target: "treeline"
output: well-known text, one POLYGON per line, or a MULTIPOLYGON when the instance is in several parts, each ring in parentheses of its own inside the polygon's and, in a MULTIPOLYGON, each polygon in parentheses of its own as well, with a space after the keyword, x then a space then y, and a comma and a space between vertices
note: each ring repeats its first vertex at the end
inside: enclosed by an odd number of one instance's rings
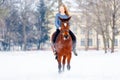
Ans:
POLYGON ((49 19, 49 14, 53 14, 51 9, 48 8, 53 4, 52 2, 49 6, 47 5, 46 5, 44 0, 40 0, 36 2, 31 0, 4 0, 0 1, 0 50, 11 50, 11 47, 17 46, 20 47, 21 50, 28 50, 34 46, 36 46, 36 49, 42 49, 42 46, 48 41, 50 37, 49 38, 49 33, 50 27, 48 26, 49 22, 48 17, 49 19))
POLYGON ((84 23, 84 20, 82 20, 81 20, 81 24, 83 25, 85 23, 85 25, 87 26, 80 26, 80 27, 84 27, 85 28, 86 36, 86 49, 88 49, 89 35, 89 31, 92 29, 94 29, 96 32, 97 39, 96 37, 97 43, 97 49, 99 49, 99 35, 101 35, 103 39, 105 53, 107 53, 107 49, 111 48, 111 53, 115 52, 114 51, 115 42, 115 38, 120 34, 120 0, 80 0, 76 0, 78 5, 81 10, 82 14, 82 18, 83 19, 83 18, 84 17, 85 21, 84 23))
POLYGON ((46 44, 47 41, 49 41, 50 36, 48 36, 50 31, 50 26, 51 24, 54 25, 54 22, 50 20, 54 18, 54 12, 58 10, 58 6, 62 3, 63 3, 67 4, 68 8, 74 8, 74 11, 78 11, 79 13, 77 14, 81 16, 80 17, 74 16, 72 16, 73 19, 72 24, 79 26, 79 28, 84 30, 85 34, 85 50, 88 50, 89 48, 89 40, 90 30, 93 29, 96 31, 97 49, 98 51, 99 49, 99 35, 102 36, 103 40, 105 53, 106 53, 108 48, 110 48, 112 53, 114 52, 115 38, 119 35, 120 31, 120 0, 77 0, 71 1, 71 2, 75 2, 71 4, 70 1, 58 0, 34 0, 36 1, 30 0, 1 0, 0 3, 0 42, 5 46, 4 49, 10 50, 11 45, 16 45, 21 47, 21 50, 27 50, 29 46, 30 47, 34 45, 38 46, 37 47, 37 49, 41 49, 44 44, 46 44), (78 5, 75 7, 71 6, 73 5, 78 5))

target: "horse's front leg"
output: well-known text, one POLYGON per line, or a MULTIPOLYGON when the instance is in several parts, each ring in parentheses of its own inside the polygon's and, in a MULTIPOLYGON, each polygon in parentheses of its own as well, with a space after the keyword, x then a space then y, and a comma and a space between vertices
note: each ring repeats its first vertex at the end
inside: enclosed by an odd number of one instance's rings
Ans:
POLYGON ((57 59, 58 59, 58 69, 59 71, 57 72, 61 73, 62 72, 61 69, 62 65, 61 64, 61 57, 59 55, 57 59))
POLYGON ((61 69, 61 63, 58 63, 58 67, 59 71, 57 72, 61 73, 62 72, 61 69))
POLYGON ((67 63, 67 69, 70 70, 71 66, 70 67, 71 56, 71 52, 69 56, 68 54, 67 63))
POLYGON ((67 68, 69 71, 71 67, 70 64, 67 64, 67 68))
POLYGON ((63 62, 62 60, 63 68, 63 72, 64 70, 66 58, 66 56, 63 56, 63 62))

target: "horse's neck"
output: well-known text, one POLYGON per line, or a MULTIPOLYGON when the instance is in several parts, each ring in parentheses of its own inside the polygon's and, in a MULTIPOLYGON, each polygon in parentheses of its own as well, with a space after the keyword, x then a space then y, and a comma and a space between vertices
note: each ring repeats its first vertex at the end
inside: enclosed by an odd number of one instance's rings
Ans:
POLYGON ((64 37, 61 32, 60 33, 57 38, 56 41, 58 41, 59 43, 59 41, 64 43, 65 42, 73 38, 71 38, 71 35, 68 40, 64 40, 64 37))

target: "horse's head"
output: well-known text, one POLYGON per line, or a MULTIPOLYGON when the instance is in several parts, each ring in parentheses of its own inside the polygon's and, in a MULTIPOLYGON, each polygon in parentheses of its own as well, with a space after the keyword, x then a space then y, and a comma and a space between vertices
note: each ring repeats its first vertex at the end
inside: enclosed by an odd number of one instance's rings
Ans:
POLYGON ((59 18, 61 21, 61 30, 60 30, 62 34, 63 35, 65 40, 69 38, 70 34, 69 36, 69 27, 70 29, 69 21, 71 17, 67 18, 68 19, 63 19, 59 17, 59 18))

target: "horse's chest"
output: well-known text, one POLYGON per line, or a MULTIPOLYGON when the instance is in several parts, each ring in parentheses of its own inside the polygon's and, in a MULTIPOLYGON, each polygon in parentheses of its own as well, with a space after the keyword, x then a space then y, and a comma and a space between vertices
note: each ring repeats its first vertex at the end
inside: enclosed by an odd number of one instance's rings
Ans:
POLYGON ((64 40, 64 39, 60 41, 59 40, 58 44, 66 45, 67 44, 68 45, 72 43, 72 41, 68 39, 69 40, 64 40))
POLYGON ((63 50, 61 51, 71 50, 72 46, 72 40, 70 36, 68 39, 64 39, 64 37, 59 37, 56 43, 56 47, 58 51, 59 51, 63 50))
POLYGON ((57 47, 60 49, 70 48, 71 45, 72 47, 72 41, 68 40, 62 40, 64 41, 60 41, 57 43, 57 47))

